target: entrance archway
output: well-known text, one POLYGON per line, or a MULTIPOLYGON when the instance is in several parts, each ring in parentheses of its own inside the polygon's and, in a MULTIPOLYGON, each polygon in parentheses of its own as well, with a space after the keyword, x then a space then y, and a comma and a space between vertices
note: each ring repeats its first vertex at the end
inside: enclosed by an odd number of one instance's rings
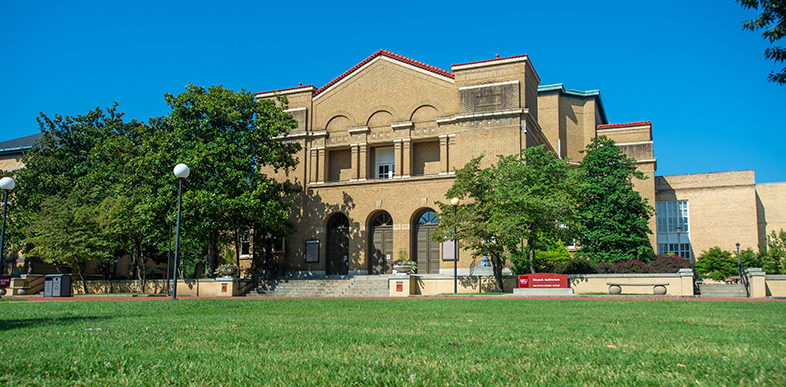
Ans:
POLYGON ((344 275, 348 274, 349 238, 349 220, 344 214, 338 213, 331 217, 328 223, 328 244, 327 248, 326 275, 344 275))
POLYGON ((392 218, 389 213, 383 211, 377 214, 372 220, 370 230, 370 246, 369 274, 384 274, 390 272, 390 264, 395 258, 393 254, 393 223, 392 218))
POLYGON ((439 221, 436 213, 432 210, 425 210, 417 219, 414 226, 414 250, 417 255, 418 274, 438 274, 440 266, 440 244, 429 239, 430 234, 436 230, 439 221))

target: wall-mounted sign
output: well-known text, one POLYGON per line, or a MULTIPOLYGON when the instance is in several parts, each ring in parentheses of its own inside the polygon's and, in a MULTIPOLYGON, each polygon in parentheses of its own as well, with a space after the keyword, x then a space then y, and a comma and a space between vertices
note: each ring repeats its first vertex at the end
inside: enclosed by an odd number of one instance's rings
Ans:
POLYGON ((442 259, 446 261, 451 261, 455 260, 455 241, 450 240, 452 241, 448 241, 442 242, 442 259))
POLYGON ((314 263, 319 262, 319 240, 307 240, 306 243, 306 263, 314 263))

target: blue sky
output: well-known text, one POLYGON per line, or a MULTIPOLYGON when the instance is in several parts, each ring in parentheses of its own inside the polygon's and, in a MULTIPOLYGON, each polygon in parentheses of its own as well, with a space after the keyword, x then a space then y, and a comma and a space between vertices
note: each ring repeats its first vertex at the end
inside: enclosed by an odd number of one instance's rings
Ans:
POLYGON ((360 2, 130 1, 37 2, 8 0, 0 1, 0 141, 38 133, 37 114, 75 115, 118 102, 127 119, 145 120, 168 113, 164 93, 180 94, 188 82, 204 86, 222 83, 225 88, 264 91, 295 86, 300 82, 320 87, 381 48, 447 70, 453 64, 528 53, 544 84, 563 83, 565 87, 584 90, 599 89, 611 123, 652 120, 659 175, 755 169, 757 183, 786 181, 786 87, 767 82, 766 75, 779 67, 762 56, 768 44, 759 34, 740 30, 742 21, 756 16, 731 0, 634 2, 588 1, 360 2))

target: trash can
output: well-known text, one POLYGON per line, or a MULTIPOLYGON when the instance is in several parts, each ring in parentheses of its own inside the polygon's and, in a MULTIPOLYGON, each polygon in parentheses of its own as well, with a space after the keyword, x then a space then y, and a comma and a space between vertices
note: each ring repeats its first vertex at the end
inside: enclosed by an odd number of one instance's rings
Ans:
POLYGON ((44 285, 44 297, 71 297, 71 277, 67 274, 54 274, 52 275, 46 275, 44 285))

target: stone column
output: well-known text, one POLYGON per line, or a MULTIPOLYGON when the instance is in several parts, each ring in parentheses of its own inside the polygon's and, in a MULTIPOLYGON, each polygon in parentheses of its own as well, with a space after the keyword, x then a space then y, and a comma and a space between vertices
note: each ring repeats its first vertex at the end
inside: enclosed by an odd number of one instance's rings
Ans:
POLYGON ((400 274, 396 275, 389 275, 389 297, 406 297, 413 294, 417 294, 416 290, 417 284, 414 277, 407 274, 400 274))
POLYGON ((680 278, 680 290, 681 288, 680 296, 694 296, 693 275, 693 271, 688 268, 683 268, 678 271, 680 278))
POLYGON ((403 168, 402 155, 402 142, 399 138, 394 141, 394 166, 395 164, 394 171, 394 178, 398 178, 402 177, 403 168))
POLYGON ((749 285, 749 298, 766 298, 766 281, 765 274, 761 268, 750 268, 745 270, 744 275, 747 277, 749 285))
POLYGON ((402 138, 402 144, 403 156, 402 154, 403 162, 402 161, 403 168, 402 173, 402 177, 406 178, 411 177, 412 173, 412 146, 410 138, 402 138))
POLYGON ((451 167, 452 166, 456 167, 455 162, 456 162, 455 158, 457 149, 456 146, 456 135, 451 133, 448 137, 448 151, 447 149, 448 156, 448 169, 447 171, 450 175, 454 173, 451 167), (453 154, 453 159, 451 159, 451 154, 453 154))
POLYGON ((351 144, 351 167, 352 171, 351 172, 350 181, 355 181, 359 179, 359 144, 351 144))
POLYGON ((324 183, 327 177, 326 175, 328 171, 327 170, 328 157, 325 146, 317 148, 318 154, 318 162, 317 183, 324 183))
POLYGON ((311 147, 310 152, 309 175, 309 183, 318 181, 317 173, 318 169, 318 153, 317 149, 311 147))
POLYGON ((360 143, 359 146, 359 153, 358 157, 359 165, 359 180, 362 181, 367 180, 368 160, 367 143, 360 143))
POLYGON ((444 175, 448 173, 449 169, 448 158, 448 135, 439 135, 440 147, 440 175, 444 175))

